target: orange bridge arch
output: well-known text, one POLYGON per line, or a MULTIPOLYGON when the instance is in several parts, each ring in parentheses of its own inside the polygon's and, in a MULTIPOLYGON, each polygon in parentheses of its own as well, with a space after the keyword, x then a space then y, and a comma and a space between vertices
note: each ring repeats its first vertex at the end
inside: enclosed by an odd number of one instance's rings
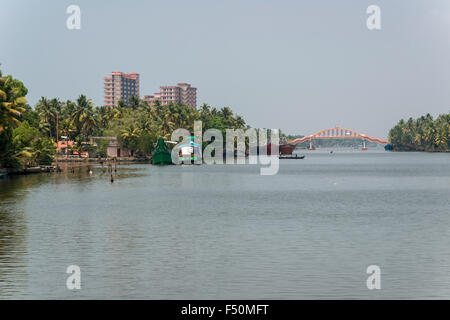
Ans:
POLYGON ((293 140, 287 142, 291 145, 296 145, 300 143, 308 141, 311 143, 313 139, 351 139, 349 138, 357 139, 361 139, 365 142, 366 141, 374 142, 383 145, 387 145, 389 142, 386 140, 379 138, 360 133, 354 130, 343 128, 337 126, 333 128, 322 130, 312 135, 303 137, 304 138, 300 138, 293 140))

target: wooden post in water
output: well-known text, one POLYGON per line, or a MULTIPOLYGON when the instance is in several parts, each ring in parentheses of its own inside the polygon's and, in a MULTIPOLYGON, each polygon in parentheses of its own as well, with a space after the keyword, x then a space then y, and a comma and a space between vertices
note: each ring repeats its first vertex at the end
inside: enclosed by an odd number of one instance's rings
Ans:
POLYGON ((56 161, 56 172, 60 172, 60 170, 58 162, 58 158, 59 138, 59 114, 60 113, 56 112, 56 138, 57 144, 56 161))

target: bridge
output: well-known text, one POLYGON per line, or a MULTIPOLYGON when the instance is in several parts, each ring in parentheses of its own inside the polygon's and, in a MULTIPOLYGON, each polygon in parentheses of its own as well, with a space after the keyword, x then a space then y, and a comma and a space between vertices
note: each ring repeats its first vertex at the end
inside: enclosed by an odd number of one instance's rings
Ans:
POLYGON ((290 141, 288 141, 288 144, 294 146, 300 143, 304 142, 309 141, 309 149, 314 151, 313 143, 313 139, 362 139, 363 143, 363 150, 367 150, 366 141, 377 143, 381 145, 387 145, 389 142, 383 139, 363 134, 353 130, 342 128, 339 125, 334 128, 322 130, 312 135, 290 141))

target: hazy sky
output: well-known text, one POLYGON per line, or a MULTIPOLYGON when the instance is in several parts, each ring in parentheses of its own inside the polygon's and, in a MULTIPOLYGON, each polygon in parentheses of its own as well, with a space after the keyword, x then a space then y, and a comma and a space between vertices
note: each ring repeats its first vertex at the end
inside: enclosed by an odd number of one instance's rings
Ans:
POLYGON ((311 134, 337 124, 367 134, 386 138, 388 130, 401 118, 416 117, 428 112, 434 115, 450 111, 450 1, 446 0, 327 0, 294 1, 274 0, 193 0, 189 1, 89 0, 0 0, 0 62, 4 74, 11 74, 23 81, 29 89, 28 100, 33 106, 41 96, 75 99, 81 93, 86 94, 98 105, 103 104, 103 77, 112 71, 137 72, 141 74, 141 96, 158 91, 160 85, 188 82, 198 88, 198 102, 220 107, 229 106, 255 127, 279 128, 288 133, 311 134), (80 31, 67 30, 65 9, 72 4, 80 5, 82 13, 82 27, 80 31), (371 3, 381 7, 382 31, 369 31, 366 26, 366 9, 371 3))

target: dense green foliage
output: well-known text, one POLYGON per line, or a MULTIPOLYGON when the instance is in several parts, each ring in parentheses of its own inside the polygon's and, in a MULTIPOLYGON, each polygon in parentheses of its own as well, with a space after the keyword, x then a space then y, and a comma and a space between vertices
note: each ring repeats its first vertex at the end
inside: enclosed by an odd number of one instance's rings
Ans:
POLYGON ((26 95, 28 91, 25 87, 22 82, 9 76, 3 77, 0 71, 0 167, 27 167, 42 164, 50 164, 56 148, 52 140, 39 131, 37 128, 32 126, 27 120, 36 125, 37 119, 30 107, 26 105, 26 95))
POLYGON ((116 107, 112 108, 104 107, 95 108, 94 116, 97 125, 91 133, 96 136, 113 136, 118 137, 119 144, 124 148, 128 149, 134 155, 150 155, 159 136, 170 141, 173 131, 179 128, 184 128, 193 133, 194 121, 199 120, 203 121, 203 131, 212 128, 216 128, 225 132, 225 128, 245 128, 245 121, 239 116, 235 116, 230 108, 226 107, 219 110, 211 107, 205 104, 201 106, 199 110, 189 106, 185 106, 177 104, 162 105, 158 103, 150 105, 142 101, 132 103, 132 99, 128 106, 122 102, 116 107))
POLYGON ((230 108, 226 107, 219 110, 204 104, 198 110, 192 107, 176 104, 162 105, 157 102, 152 106, 136 97, 132 97, 127 104, 121 100, 117 107, 95 107, 90 99, 81 94, 74 102, 70 100, 63 102, 55 98, 51 99, 43 97, 39 100, 34 109, 27 105, 25 97, 27 90, 21 82, 14 79, 10 76, 1 78, 0 99, 1 106, 0 113, 0 167, 30 166, 50 163, 56 151, 57 131, 60 139, 71 140, 75 142, 72 151, 82 152, 87 151, 98 156, 105 157, 108 140, 97 139, 95 148, 89 144, 91 137, 117 137, 120 147, 129 150, 132 155, 139 156, 150 155, 159 136, 169 141, 172 133, 175 129, 184 128, 193 132, 194 121, 199 120, 203 121, 203 129, 216 128, 224 132, 228 128, 238 129, 247 127, 244 120, 241 116, 235 116, 230 108))
POLYGON ((411 118, 408 121, 400 120, 398 124, 389 131, 389 140, 394 150, 401 151, 450 151, 450 114, 441 114, 434 120, 430 113, 415 120, 411 118))

